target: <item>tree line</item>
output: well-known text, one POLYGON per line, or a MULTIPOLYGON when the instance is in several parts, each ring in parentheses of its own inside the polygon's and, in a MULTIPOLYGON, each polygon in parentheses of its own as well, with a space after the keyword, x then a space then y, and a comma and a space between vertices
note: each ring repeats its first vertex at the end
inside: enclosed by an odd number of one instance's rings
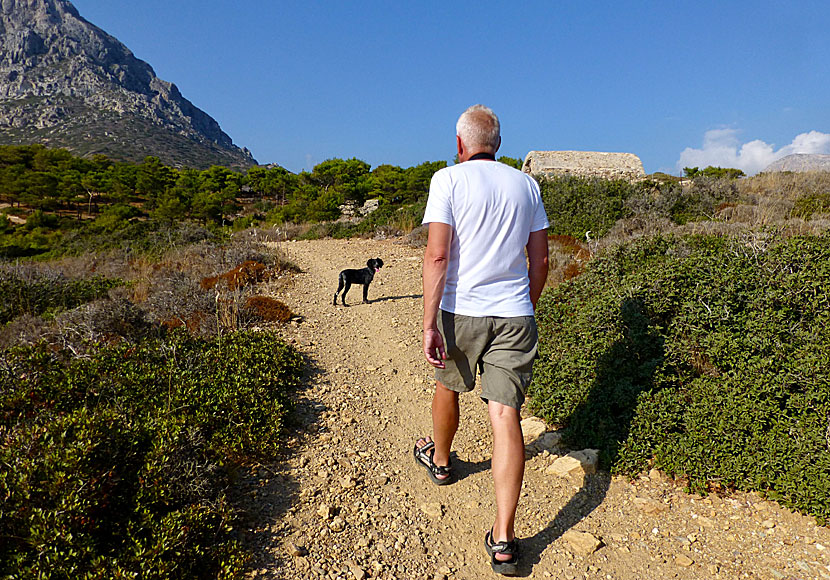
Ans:
MULTIPOLYGON (((64 210, 80 219, 84 214, 93 215, 115 206, 122 218, 134 213, 148 212, 151 217, 164 221, 191 219, 206 223, 220 223, 240 209, 239 200, 245 198, 265 202, 260 206, 269 211, 269 221, 317 222, 336 219, 340 214, 340 206, 347 202, 361 204, 367 199, 377 198, 382 206, 422 202, 427 196, 431 175, 448 164, 444 161, 430 161, 408 168, 385 164, 372 169, 368 163, 358 159, 329 159, 315 166, 312 170, 293 173, 278 165, 253 167, 243 173, 219 166, 203 170, 167 166, 157 157, 149 156, 140 164, 118 162, 101 155, 79 159, 64 149, 50 149, 40 145, 0 146, 0 199, 8 204, 46 211, 64 210)), ((499 160, 520 167, 521 160, 503 157, 499 160)))

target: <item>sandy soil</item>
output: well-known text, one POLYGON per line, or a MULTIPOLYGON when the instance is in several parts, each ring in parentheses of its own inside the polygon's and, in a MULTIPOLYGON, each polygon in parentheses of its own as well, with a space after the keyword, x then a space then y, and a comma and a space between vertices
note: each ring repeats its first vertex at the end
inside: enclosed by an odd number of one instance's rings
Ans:
MULTIPOLYGON (((490 434, 485 405, 473 394, 462 398, 462 419, 455 449, 458 481, 449 486, 434 487, 411 457, 414 439, 430 433, 431 370, 421 355, 421 250, 390 240, 325 240, 285 243, 275 246, 303 269, 290 285, 273 292, 303 319, 285 328, 284 336, 308 356, 314 367, 298 408, 299 423, 292 428, 292 453, 272 464, 257 466, 242 478, 241 500, 251 512, 241 537, 255 552, 251 578, 412 579, 476 579, 494 577, 482 541, 492 522, 494 506, 489 464, 490 434), (370 304, 361 304, 361 287, 352 287, 345 307, 331 305, 339 269, 361 267, 374 256, 386 262, 369 291, 370 304)), ((690 495, 656 472, 632 481, 602 473, 567 479, 544 472, 555 457, 537 452, 529 457, 517 524, 522 553, 521 576, 532 578, 598 579, 705 578, 809 579, 830 578, 830 529, 816 526, 813 519, 791 512, 752 494, 701 497, 690 495), (583 551, 568 540, 571 531, 600 546, 583 551)))

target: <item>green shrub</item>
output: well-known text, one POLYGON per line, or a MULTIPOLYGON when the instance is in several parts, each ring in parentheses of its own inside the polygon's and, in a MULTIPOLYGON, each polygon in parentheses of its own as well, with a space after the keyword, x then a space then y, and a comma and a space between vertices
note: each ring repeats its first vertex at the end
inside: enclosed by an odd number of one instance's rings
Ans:
POLYGON ((567 177, 553 177, 540 180, 540 190, 550 224, 550 234, 568 235, 582 240, 589 231, 594 239, 600 237, 611 228, 618 219, 629 215, 629 210, 625 206, 624 201, 638 190, 636 186, 622 180, 606 180, 595 178, 567 177))
POLYGON ((142 254, 158 256, 178 245, 217 239, 217 234, 193 223, 184 221, 171 224, 166 222, 157 220, 129 221, 116 221, 105 224, 114 228, 110 231, 103 231, 94 222, 82 228, 66 232, 62 237, 52 243, 49 248, 49 256, 78 255, 89 252, 99 252, 107 250, 121 250, 133 254, 142 254))
POLYGON ((682 225, 690 222, 714 220, 719 209, 728 204, 744 203, 744 197, 739 190, 738 183, 734 179, 698 177, 691 184, 683 185, 673 181, 653 182, 643 182, 632 195, 626 198, 624 205, 630 215, 669 219, 676 224, 682 225))
POLYGON ((698 177, 688 186, 676 186, 673 190, 674 195, 669 194, 673 202, 670 209, 670 217, 676 223, 681 225, 689 222, 715 219, 716 210, 724 204, 742 201, 735 178, 698 177))
POLYGON ((815 214, 830 214, 830 192, 816 193, 806 195, 797 199, 793 208, 792 213, 793 217, 799 217, 808 220, 815 214))
POLYGON ((248 215, 250 216, 241 217, 234 220, 232 224, 232 231, 237 232, 248 229, 255 226, 258 220, 258 217, 254 215, 248 215))
POLYGON ((24 227, 28 230, 33 230, 37 228, 47 229, 54 229, 58 227, 60 221, 57 215, 50 213, 46 213, 39 209, 28 216, 24 227))
POLYGON ((688 178, 696 179, 703 178, 728 179, 737 179, 741 177, 745 177, 745 173, 741 170, 736 168, 725 168, 713 166, 710 165, 703 169, 702 170, 697 167, 690 168, 688 167, 684 168, 684 175, 688 178))
POLYGON ((756 235, 737 240, 715 237, 659 237, 620 247, 591 263, 583 275, 544 294, 539 304, 540 356, 531 390, 533 409, 550 422, 566 425, 566 438, 574 445, 601 449, 603 462, 615 472, 633 475, 654 465, 677 477, 687 478, 690 489, 703 492, 711 485, 757 491, 824 521, 830 519, 830 337, 826 330, 830 317, 826 288, 830 285, 830 236, 777 239, 756 235))
POLYGON ((27 578, 139 577, 144 578, 240 578, 246 557, 230 532, 236 517, 224 494, 235 461, 272 456, 282 446, 280 435, 290 404, 291 391, 298 385, 303 363, 299 354, 270 334, 235 334, 207 341, 176 333, 167 339, 104 348, 82 360, 44 346, 12 349, 3 353, 4 364, 0 369, 0 498, 0 575, 27 578))

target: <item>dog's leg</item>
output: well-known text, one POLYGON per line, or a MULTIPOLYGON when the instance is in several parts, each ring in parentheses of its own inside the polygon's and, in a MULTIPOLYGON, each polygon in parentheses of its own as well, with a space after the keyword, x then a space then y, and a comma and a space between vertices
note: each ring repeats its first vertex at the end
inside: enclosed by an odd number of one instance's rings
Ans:
POLYGON ((351 286, 351 282, 350 282, 346 280, 345 282, 345 286, 341 297, 343 306, 347 306, 345 301, 346 295, 349 290, 351 286))
POLYGON ((368 281, 367 283, 363 285, 363 303, 369 303, 368 296, 368 289, 370 284, 368 281))
POLYGON ((343 288, 345 283, 345 278, 342 272, 339 276, 339 282, 337 290, 334 295, 334 299, 333 303, 336 307, 337 305, 337 299, 338 295, 343 288))

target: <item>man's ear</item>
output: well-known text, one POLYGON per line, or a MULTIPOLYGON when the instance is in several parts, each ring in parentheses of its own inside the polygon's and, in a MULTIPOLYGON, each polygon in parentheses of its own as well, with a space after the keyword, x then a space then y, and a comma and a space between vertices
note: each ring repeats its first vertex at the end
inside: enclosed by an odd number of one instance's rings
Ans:
POLYGON ((462 157, 464 150, 464 146, 460 136, 456 135, 457 145, 457 151, 459 159, 462 157))
POLYGON ((499 139, 498 144, 494 153, 498 151, 500 147, 501 143, 501 138, 499 135, 499 139))

